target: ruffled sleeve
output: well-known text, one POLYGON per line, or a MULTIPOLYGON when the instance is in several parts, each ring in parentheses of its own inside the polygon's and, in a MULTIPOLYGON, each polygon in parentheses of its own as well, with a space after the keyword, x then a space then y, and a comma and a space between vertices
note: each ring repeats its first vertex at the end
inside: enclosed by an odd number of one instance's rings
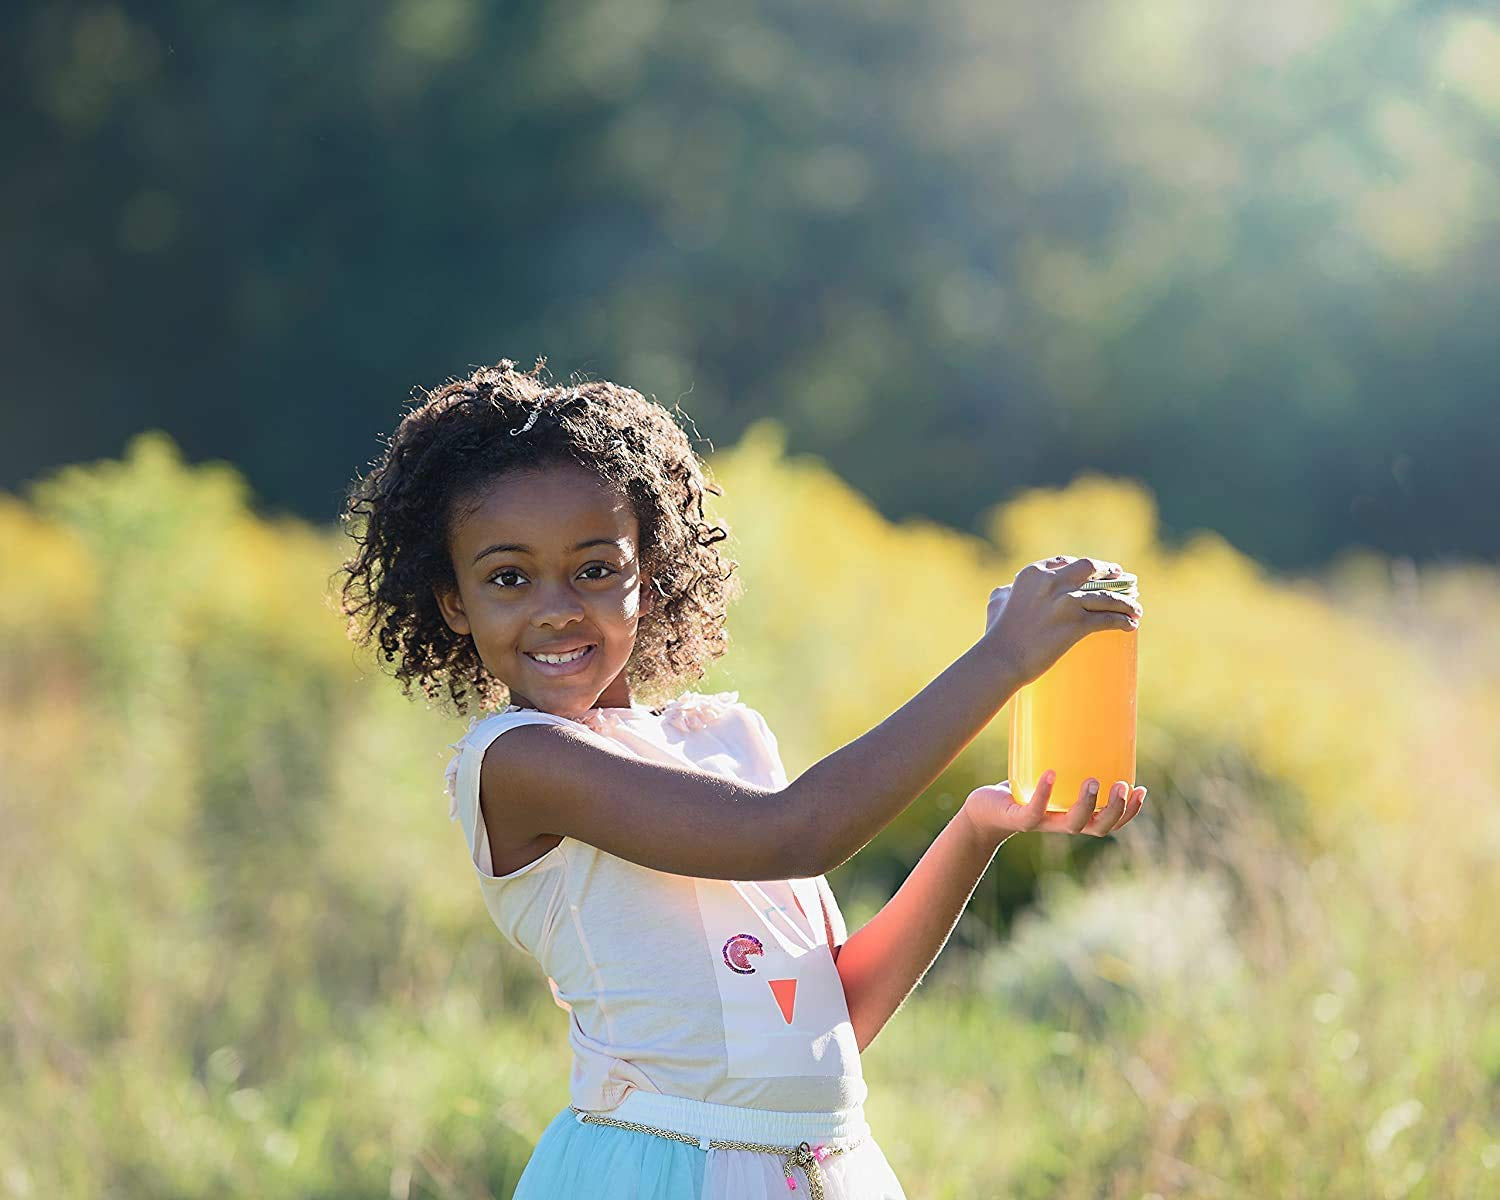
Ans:
POLYGON ((465 747, 469 737, 485 717, 481 714, 472 718, 465 733, 454 743, 450 744, 448 748, 455 751, 445 770, 445 789, 449 799, 449 821, 458 820, 459 814, 457 792, 457 784, 459 769, 465 747))
POLYGON ((667 704, 662 711, 662 720, 682 732, 696 732, 720 721, 740 702, 737 690, 710 694, 688 691, 667 704))
POLYGON ((663 727, 675 730, 697 748, 694 756, 702 767, 711 769, 722 763, 733 764, 732 773, 777 790, 787 785, 787 776, 779 754, 779 747, 764 718, 758 711, 740 701, 737 690, 717 693, 688 692, 667 704, 662 711, 663 727), (706 742, 693 735, 705 732, 706 742))
POLYGON ((474 867, 483 880, 496 883, 523 873, 502 877, 494 877, 489 845, 479 801, 480 778, 483 759, 490 744, 507 729, 529 724, 573 725, 567 719, 549 713, 512 706, 498 712, 475 718, 464 735, 449 747, 456 751, 445 772, 445 786, 450 798, 449 819, 460 822, 474 867))

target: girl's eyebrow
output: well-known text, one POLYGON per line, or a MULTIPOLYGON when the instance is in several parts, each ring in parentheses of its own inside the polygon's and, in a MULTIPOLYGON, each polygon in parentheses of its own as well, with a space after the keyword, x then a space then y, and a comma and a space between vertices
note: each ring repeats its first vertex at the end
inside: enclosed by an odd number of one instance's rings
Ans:
MULTIPOLYGON (((490 554, 503 552, 519 552, 529 554, 533 553, 532 548, 523 544, 505 543, 493 545, 485 549, 475 556, 473 562, 477 563, 482 559, 490 554)), ((616 547, 622 539, 597 538, 581 542, 571 548, 571 552, 575 552, 591 546, 600 545, 616 547)))

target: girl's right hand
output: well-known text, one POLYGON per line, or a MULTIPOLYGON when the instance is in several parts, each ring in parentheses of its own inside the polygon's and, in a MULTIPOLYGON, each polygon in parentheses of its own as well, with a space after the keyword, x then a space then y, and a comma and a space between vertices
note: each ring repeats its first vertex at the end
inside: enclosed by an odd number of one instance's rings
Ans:
POLYGON ((1094 559, 1060 555, 1028 564, 1017 575, 1013 583, 996 588, 990 595, 984 640, 996 648, 1024 685, 1038 678, 1084 635, 1101 630, 1136 630, 1142 610, 1138 602, 1107 591, 1085 592, 1078 590, 1088 579, 1120 574, 1119 565, 1094 559))

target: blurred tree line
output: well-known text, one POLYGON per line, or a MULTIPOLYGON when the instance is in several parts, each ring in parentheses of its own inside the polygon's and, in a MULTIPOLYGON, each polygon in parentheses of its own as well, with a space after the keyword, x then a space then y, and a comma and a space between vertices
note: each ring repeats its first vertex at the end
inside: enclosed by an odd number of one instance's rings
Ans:
POLYGON ((6 58, 0 343, 10 383, 0 410, 0 486, 13 488, 60 464, 119 452, 130 433, 168 429, 190 457, 232 460, 272 508, 328 520, 353 469, 373 456, 411 391, 501 356, 614 379, 683 406, 706 439, 725 445, 769 414, 892 518, 919 513, 976 533, 994 501, 1092 469, 1149 483, 1167 536, 1210 527, 1261 561, 1291 569, 1355 544, 1416 558, 1500 555, 1493 504, 1474 501, 1500 448, 1493 318, 1500 295, 1500 18, 1482 4, 1079 0, 1050 5, 740 4, 731 10, 647 0, 575 0, 485 6, 476 0, 386 0, 306 6, 21 0, 0 12, 6 58))

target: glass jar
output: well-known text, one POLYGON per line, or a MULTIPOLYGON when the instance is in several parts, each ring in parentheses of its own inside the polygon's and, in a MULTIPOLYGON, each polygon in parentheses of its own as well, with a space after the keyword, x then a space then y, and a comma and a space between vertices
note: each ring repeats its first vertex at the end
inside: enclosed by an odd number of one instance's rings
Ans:
MULTIPOLYGON (((1134 786, 1136 763, 1138 630, 1103 630, 1087 633, 1040 677, 1019 689, 1010 702, 1009 783, 1016 802, 1028 803, 1042 774, 1050 768, 1057 772, 1047 810, 1064 812, 1078 800, 1084 780, 1091 777, 1100 782, 1095 811, 1107 806, 1110 788, 1120 779, 1134 786)), ((1110 591, 1132 600, 1138 598, 1137 576, 1125 573, 1114 577, 1092 579, 1080 586, 1083 591, 1110 591)))

